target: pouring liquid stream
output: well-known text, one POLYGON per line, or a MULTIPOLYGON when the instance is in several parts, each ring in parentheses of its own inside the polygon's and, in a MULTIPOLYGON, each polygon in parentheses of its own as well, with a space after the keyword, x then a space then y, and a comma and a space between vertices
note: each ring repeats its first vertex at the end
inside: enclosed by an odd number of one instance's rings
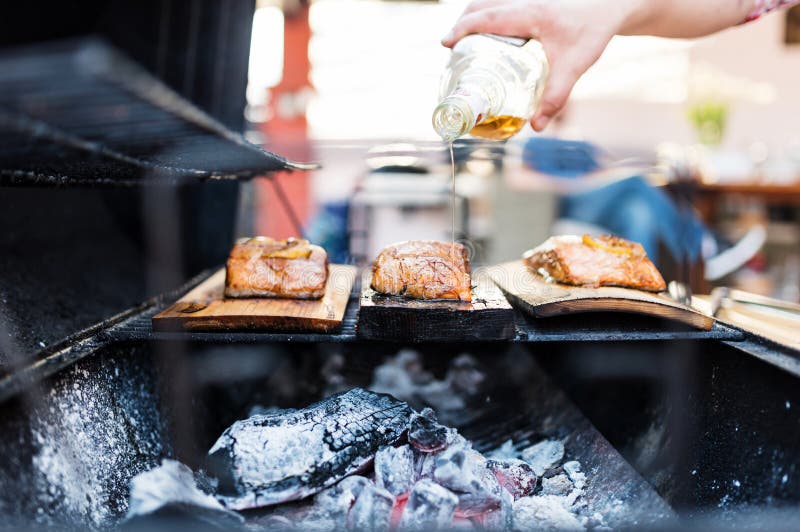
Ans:
POLYGON ((456 218, 456 196, 455 173, 455 167, 453 141, 449 142, 449 148, 451 172, 451 214, 452 218, 451 223, 451 254, 455 255, 456 218))

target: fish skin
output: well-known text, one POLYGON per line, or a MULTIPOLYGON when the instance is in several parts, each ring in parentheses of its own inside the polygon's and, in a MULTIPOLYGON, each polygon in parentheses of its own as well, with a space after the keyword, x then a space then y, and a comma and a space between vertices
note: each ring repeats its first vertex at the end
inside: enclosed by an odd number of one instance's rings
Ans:
POLYGON ((407 404, 385 394, 379 394, 358 388, 335 395, 297 411, 263 416, 259 415, 238 421, 226 429, 209 451, 209 471, 219 479, 218 499, 228 508, 239 510, 277 504, 310 496, 367 466, 380 447, 398 442, 406 431, 412 411, 407 404))

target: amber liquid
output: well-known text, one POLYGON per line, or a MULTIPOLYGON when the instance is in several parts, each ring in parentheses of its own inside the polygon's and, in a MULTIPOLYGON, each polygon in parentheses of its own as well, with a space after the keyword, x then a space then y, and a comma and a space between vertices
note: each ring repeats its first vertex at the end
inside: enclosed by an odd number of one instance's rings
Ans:
POLYGON ((526 119, 520 117, 504 115, 490 117, 476 125, 469 133, 475 136, 493 140, 502 140, 507 139, 514 135, 524 126, 526 119))

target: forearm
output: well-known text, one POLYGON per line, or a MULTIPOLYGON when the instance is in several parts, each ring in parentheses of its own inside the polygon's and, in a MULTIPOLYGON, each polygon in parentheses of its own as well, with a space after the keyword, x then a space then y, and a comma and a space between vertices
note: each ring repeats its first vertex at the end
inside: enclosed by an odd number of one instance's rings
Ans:
POLYGON ((756 6, 756 0, 624 0, 628 3, 627 14, 624 18, 619 31, 620 35, 652 35, 664 37, 687 38, 704 36, 744 22, 756 6))

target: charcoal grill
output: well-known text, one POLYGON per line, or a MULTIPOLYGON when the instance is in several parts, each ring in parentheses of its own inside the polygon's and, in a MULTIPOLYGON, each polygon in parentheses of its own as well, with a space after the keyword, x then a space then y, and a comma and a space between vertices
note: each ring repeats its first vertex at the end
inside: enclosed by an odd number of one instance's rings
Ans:
MULTIPOLYGON (((165 72, 168 55, 157 38, 158 54, 127 47, 144 69, 103 39, 79 39, 0 50, 0 192, 3 198, 0 279, 0 513, 8 524, 65 525, 98 528, 114 525, 126 511, 129 479, 167 457, 176 457, 195 468, 217 435, 256 403, 288 407, 308 404, 326 392, 326 368, 333 363, 352 385, 367 385, 374 367, 402 346, 389 342, 366 342, 356 337, 357 297, 351 298, 341 330, 334 334, 153 332, 149 319, 203 279, 223 261, 232 239, 237 182, 283 170, 307 168, 247 143, 235 130, 241 129, 242 80, 232 79, 230 99, 239 103, 239 123, 215 103, 225 99, 224 89, 203 96, 185 76, 165 72)), ((797 456, 800 361, 798 353, 732 327, 717 324, 709 331, 690 330, 670 322, 627 316, 597 315, 536 320, 517 315, 514 340, 494 343, 420 343, 414 346, 440 375, 448 360, 467 350, 486 368, 490 383, 481 403, 472 405, 458 428, 484 452, 511 438, 520 446, 542 437, 565 438, 569 453, 594 474, 586 497, 612 527, 726 527, 733 523, 797 524, 800 481, 797 456)), ((196 34, 207 18, 230 26, 253 8, 250 2, 143 2, 157 16, 186 9, 196 17, 193 55, 203 57, 196 34)))

